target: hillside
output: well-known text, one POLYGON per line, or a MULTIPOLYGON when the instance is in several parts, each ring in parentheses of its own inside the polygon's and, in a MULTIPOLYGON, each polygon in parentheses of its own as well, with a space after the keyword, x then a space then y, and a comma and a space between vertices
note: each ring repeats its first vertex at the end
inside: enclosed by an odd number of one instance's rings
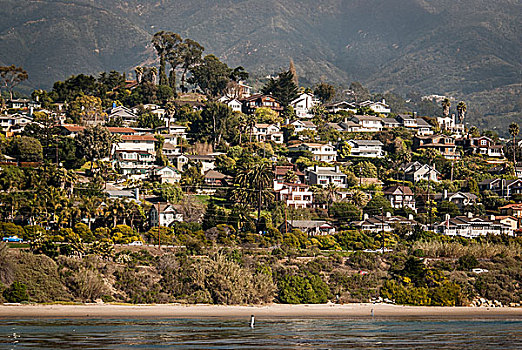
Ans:
POLYGON ((154 53, 149 44, 150 36, 158 30, 170 30, 196 40, 231 65, 242 65, 258 76, 276 72, 287 66, 290 56, 295 61, 302 85, 310 85, 322 80, 346 86, 353 80, 361 81, 377 92, 392 91, 404 94, 410 91, 445 94, 469 101, 478 101, 482 106, 470 104, 469 113, 473 120, 506 108, 509 116, 516 118, 522 115, 517 95, 497 107, 498 92, 513 84, 519 84, 522 79, 520 55, 522 6, 515 0, 486 1, 482 0, 397 0, 393 1, 373 0, 289 0, 282 2, 274 0, 227 0, 223 1, 197 0, 189 2, 178 0, 121 0, 23 1, 5 0, 0 12, 0 64, 17 63, 29 70, 31 87, 47 87, 54 81, 79 72, 93 73, 113 69, 130 71, 134 65, 154 60, 154 53), (491 109, 484 105, 484 100, 492 105, 491 109))

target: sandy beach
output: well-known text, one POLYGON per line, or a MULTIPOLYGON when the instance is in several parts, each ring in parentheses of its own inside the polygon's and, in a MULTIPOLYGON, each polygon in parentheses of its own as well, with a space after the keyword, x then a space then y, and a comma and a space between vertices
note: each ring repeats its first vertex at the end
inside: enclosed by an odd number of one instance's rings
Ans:
POLYGON ((381 304, 349 304, 341 305, 331 304, 309 305, 285 305, 277 304, 254 306, 187 305, 172 304, 164 305, 122 305, 100 304, 68 305, 5 305, 0 305, 0 318, 31 318, 35 317, 52 318, 71 318, 82 317, 103 318, 154 317, 166 318, 170 317, 185 318, 218 317, 248 317, 252 315, 263 318, 278 317, 300 318, 315 317, 370 317, 372 313, 376 317, 515 317, 522 317, 522 308, 436 307, 422 307, 381 304))

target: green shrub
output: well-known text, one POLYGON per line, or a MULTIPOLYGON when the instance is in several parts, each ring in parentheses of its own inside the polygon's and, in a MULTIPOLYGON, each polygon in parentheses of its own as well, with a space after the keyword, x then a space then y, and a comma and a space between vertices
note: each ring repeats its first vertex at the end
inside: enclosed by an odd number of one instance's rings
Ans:
POLYGON ((29 298, 27 293, 27 289, 25 284, 15 281, 6 289, 2 293, 7 302, 14 303, 18 303, 23 301, 27 301, 29 298))
POLYGON ((458 266, 459 270, 463 270, 465 271, 470 270, 477 267, 479 263, 475 256, 470 254, 466 254, 468 255, 461 256, 458 260, 458 266))
POLYGON ((282 303, 295 304, 310 304, 325 303, 328 301, 329 293, 329 288, 319 275, 312 275, 304 277, 299 276, 285 275, 280 280, 278 284, 279 288, 279 299, 282 303))

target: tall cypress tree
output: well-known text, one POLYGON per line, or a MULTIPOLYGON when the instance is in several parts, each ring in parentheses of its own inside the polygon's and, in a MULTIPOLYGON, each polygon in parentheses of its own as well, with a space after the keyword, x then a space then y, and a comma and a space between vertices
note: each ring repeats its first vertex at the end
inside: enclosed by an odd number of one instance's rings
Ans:
POLYGON ((279 102, 285 108, 289 106, 292 101, 296 99, 299 95, 297 86, 294 82, 294 76, 290 70, 289 71, 281 72, 276 79, 271 78, 269 82, 263 87, 262 92, 265 94, 272 94, 279 102))

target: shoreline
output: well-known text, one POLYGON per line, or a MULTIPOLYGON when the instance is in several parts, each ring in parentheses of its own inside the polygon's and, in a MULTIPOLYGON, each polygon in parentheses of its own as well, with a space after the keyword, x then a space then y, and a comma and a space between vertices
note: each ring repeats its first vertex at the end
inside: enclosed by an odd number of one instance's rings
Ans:
POLYGON ((5 304, 0 306, 0 319, 13 318, 155 318, 202 318, 219 317, 223 318, 246 317, 253 315, 260 318, 330 318, 353 317, 372 317, 372 309, 374 317, 509 317, 522 318, 522 308, 503 307, 499 308, 472 307, 409 306, 386 304, 304 304, 299 305, 277 304, 249 306, 198 305, 172 304, 136 305, 90 304, 69 305, 51 304, 40 305, 36 304, 23 305, 19 304, 5 304))

